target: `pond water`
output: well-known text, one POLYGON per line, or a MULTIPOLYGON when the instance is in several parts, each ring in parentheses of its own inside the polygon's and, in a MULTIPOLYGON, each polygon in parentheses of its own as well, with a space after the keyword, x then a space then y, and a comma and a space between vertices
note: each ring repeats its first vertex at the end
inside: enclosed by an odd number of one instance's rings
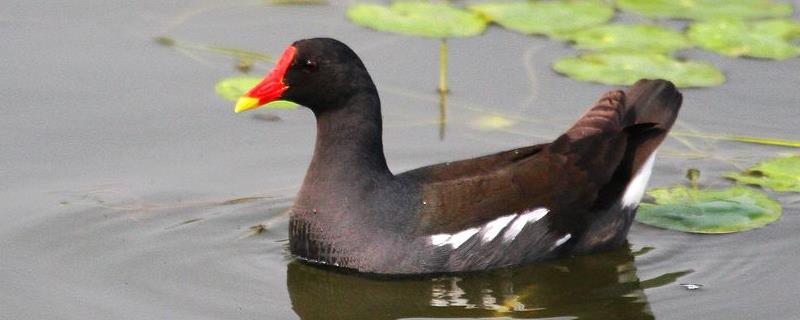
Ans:
MULTIPOLYGON (((331 36, 346 42, 361 56, 376 81, 383 102, 386 153, 395 173, 438 162, 470 157, 552 139, 610 86, 573 81, 555 74, 548 66, 555 58, 575 52, 566 45, 538 37, 530 37, 493 27, 480 37, 450 40, 448 123, 440 140, 437 85, 438 42, 375 32, 355 26, 345 19, 345 1, 323 6, 270 6, 261 1, 114 1, 46 2, 9 0, 0 12, 1 57, 0 164, 0 319, 365 319, 501 317, 571 319, 790 319, 799 315, 800 195, 771 194, 785 206, 782 219, 764 228, 730 235, 695 235, 634 224, 628 247, 609 253, 485 273, 392 280, 361 277, 299 264, 286 257, 287 221, 284 212, 291 204, 310 159, 314 136, 314 118, 307 109, 268 111, 282 120, 264 122, 266 111, 234 115, 232 103, 215 96, 213 86, 219 79, 236 74, 232 57, 195 50, 169 48, 155 43, 154 37, 166 35, 187 43, 211 44, 276 54, 294 40, 317 36, 331 36), (513 126, 500 130, 483 130, 472 125, 476 118, 497 113, 513 120, 513 126), (267 231, 256 234, 249 227, 264 223, 267 231), (701 284, 700 289, 690 290, 680 284, 701 284)), ((675 129, 789 139, 800 139, 800 58, 781 62, 726 58, 690 49, 681 56, 709 60, 727 72, 728 83, 715 89, 684 89, 684 107, 675 129)), ((661 150, 650 187, 682 184, 688 167, 700 168, 704 186, 727 186, 720 174, 796 149, 692 139, 696 151, 670 138, 661 150)), ((257 64, 254 73, 261 75, 270 65, 257 64)))

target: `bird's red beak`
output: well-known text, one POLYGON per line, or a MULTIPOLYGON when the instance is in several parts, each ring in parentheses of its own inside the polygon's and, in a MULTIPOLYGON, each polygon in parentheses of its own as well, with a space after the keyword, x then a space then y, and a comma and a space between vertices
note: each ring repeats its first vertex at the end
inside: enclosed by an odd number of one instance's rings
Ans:
POLYGON ((279 99, 283 93, 289 88, 283 81, 284 76, 295 55, 296 49, 294 46, 289 46, 284 52, 274 67, 260 83, 254 87, 244 95, 238 99, 235 108, 236 113, 260 107, 265 104, 279 99))

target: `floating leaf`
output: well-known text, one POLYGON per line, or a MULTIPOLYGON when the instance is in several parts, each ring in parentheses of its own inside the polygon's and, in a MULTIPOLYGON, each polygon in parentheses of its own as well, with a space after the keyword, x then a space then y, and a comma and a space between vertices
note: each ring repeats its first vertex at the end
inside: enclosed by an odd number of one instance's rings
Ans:
POLYGON ((470 6, 468 8, 483 15, 489 19, 508 29, 528 34, 540 34, 557 37, 564 33, 605 23, 613 17, 615 9, 600 2, 592 1, 559 1, 537 2, 520 1, 516 2, 483 3, 470 6))
POLYGON ((397 33, 415 36, 438 38, 475 36, 481 34, 485 29, 487 22, 477 14, 442 3, 414 2, 401 1, 392 3, 390 7, 374 4, 355 4, 348 9, 347 16, 356 24, 381 31, 397 33))
POLYGON ((558 72, 580 81, 588 81, 616 85, 630 85, 640 79, 647 78, 659 78, 671 81, 678 87, 703 87, 718 86, 725 82, 725 78, 721 71, 709 63, 694 61, 679 61, 662 54, 612 53, 592 53, 574 57, 561 58, 554 63, 553 69, 558 72))
POLYGON ((470 124, 475 127, 479 129, 489 130, 496 129, 502 129, 510 127, 514 125, 515 121, 506 117, 499 115, 485 115, 477 118, 471 121, 470 124))
POLYGON ((581 30, 565 35, 566 39, 573 41, 577 49, 604 51, 644 52, 663 53, 669 53, 678 50, 687 48, 691 46, 690 42, 684 35, 668 28, 652 25, 611 24, 581 30))
POLYGON ((725 189, 711 189, 697 190, 681 186, 672 188, 650 190, 647 194, 655 198, 655 204, 641 203, 635 221, 661 228, 696 233, 728 233, 744 231, 762 227, 778 219, 782 213, 781 205, 761 192, 753 189, 738 186, 725 189))
POLYGON ((655 18, 673 18, 699 20, 706 20, 723 18, 744 19, 755 19, 775 17, 787 17, 791 15, 793 10, 791 4, 785 3, 780 3, 770 0, 617 0, 617 5, 620 9, 655 18))
POLYGON ((789 191, 800 192, 800 155, 795 156, 775 158, 757 164, 740 173, 729 173, 724 176, 741 183, 755 185, 781 192, 785 192, 789 191))
POLYGON ((697 23, 692 24, 688 31, 689 38, 700 47, 726 56, 734 57, 743 56, 781 60, 800 56, 800 46, 792 44, 791 39, 800 38, 800 23, 786 19, 775 19, 750 23, 738 20, 731 20, 697 23))
MULTIPOLYGON (((262 79, 257 77, 247 76, 235 76, 220 80, 215 86, 215 90, 218 95, 227 100, 235 101, 260 82, 262 79)), ((264 105, 264 108, 279 109, 294 109, 298 107, 298 105, 289 101, 279 100, 278 101, 274 101, 264 105)))

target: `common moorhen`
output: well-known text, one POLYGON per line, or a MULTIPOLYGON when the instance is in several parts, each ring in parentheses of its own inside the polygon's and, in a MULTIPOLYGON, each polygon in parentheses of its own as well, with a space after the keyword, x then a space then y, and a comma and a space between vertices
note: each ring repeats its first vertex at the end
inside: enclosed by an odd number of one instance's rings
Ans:
POLYGON ((675 121, 683 98, 671 82, 661 80, 640 80, 626 91, 610 91, 582 115, 573 126, 551 143, 530 146, 471 159, 428 166, 395 175, 388 168, 383 152, 380 102, 377 90, 361 60, 348 46, 334 39, 316 38, 297 41, 286 49, 275 67, 264 79, 237 102, 236 112, 252 109, 275 100, 288 100, 309 108, 317 119, 317 138, 312 160, 291 212, 289 227, 291 254, 303 261, 380 274, 404 274, 473 271, 523 264, 567 255, 582 254, 615 248, 623 244, 650 175, 656 150, 675 121))

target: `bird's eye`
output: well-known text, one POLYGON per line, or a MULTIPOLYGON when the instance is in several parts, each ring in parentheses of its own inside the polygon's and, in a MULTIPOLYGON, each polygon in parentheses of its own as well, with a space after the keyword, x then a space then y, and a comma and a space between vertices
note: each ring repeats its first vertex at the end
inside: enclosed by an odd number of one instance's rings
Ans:
POLYGON ((313 72, 317 70, 318 68, 318 66, 316 62, 312 60, 306 60, 303 65, 304 72, 305 71, 309 72, 313 72))

